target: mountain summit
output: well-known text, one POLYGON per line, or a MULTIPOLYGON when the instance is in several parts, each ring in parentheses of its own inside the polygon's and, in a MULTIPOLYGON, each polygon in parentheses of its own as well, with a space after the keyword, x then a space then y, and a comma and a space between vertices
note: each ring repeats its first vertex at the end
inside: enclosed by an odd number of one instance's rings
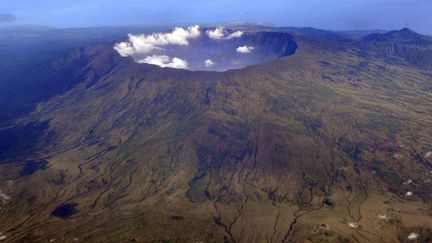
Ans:
POLYGON ((432 39, 431 37, 422 35, 415 32, 408 28, 404 28, 400 30, 391 31, 386 33, 380 34, 371 34, 366 36, 362 38, 364 41, 379 41, 396 43, 415 46, 422 47, 430 47, 432 44, 432 39))
POLYGON ((371 47, 370 49, 376 52, 380 56, 387 56, 401 58, 405 59, 411 65, 417 66, 421 68, 430 69, 432 68, 432 37, 421 35, 407 28, 405 28, 398 31, 392 31, 382 34, 371 34, 361 38, 371 47))

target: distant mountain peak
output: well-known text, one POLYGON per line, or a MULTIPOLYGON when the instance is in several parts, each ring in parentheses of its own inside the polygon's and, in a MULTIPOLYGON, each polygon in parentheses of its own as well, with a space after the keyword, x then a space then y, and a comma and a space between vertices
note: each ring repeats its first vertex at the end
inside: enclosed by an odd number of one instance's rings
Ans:
POLYGON ((427 37, 420 34, 406 27, 399 30, 389 32, 388 34, 392 34, 394 38, 395 37, 410 38, 427 38, 427 37))
POLYGON ((367 51, 377 54, 382 57, 393 57, 402 58, 412 65, 426 69, 432 69, 432 37, 426 36, 418 33, 408 28, 404 28, 400 30, 395 30, 382 34, 376 33, 367 35, 361 39, 366 45, 367 51))
POLYGON ((405 27, 401 29, 400 28, 399 32, 411 33, 418 34, 416 32, 407 27, 405 27))
POLYGON ((361 40, 371 42, 369 41, 388 42, 392 42, 401 43, 420 46, 431 46, 432 44, 432 39, 431 37, 420 34, 408 28, 403 28, 399 30, 395 30, 385 33, 374 33, 363 37, 361 40))

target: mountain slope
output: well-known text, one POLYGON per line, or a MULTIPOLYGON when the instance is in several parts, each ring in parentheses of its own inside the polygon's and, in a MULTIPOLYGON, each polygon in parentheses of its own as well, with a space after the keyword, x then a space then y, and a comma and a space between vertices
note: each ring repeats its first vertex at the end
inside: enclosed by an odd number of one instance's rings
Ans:
POLYGON ((395 61, 402 61, 406 62, 410 65, 414 65, 418 67, 431 70, 432 66, 432 37, 421 35, 407 28, 405 28, 399 31, 392 31, 382 34, 371 34, 362 38, 369 46, 368 50, 376 53, 380 56, 387 56, 395 61))
POLYGON ((35 112, 0 131, 0 137, 11 133, 11 129, 27 135, 25 128, 31 124, 41 124, 32 143, 23 145, 8 143, 8 150, 27 152, 6 154, 0 166, 2 192, 7 196, 0 212, 0 230, 12 241, 26 240, 95 241, 248 242, 299 242, 303 241, 346 242, 382 242, 405 241, 410 232, 419 232, 419 241, 430 239, 432 162, 430 138, 432 121, 431 94, 432 74, 430 70, 390 61, 384 56, 372 55, 362 42, 312 38, 297 36, 297 54, 279 60, 221 73, 163 69, 119 57, 109 45, 86 48, 80 55, 91 58, 84 70, 82 81, 66 93, 40 104, 35 112))
POLYGON ((39 26, 18 26, 0 27, 0 109, 2 113, 0 117, 0 124, 10 122, 20 116, 30 113, 35 107, 37 103, 49 100, 52 97, 68 90, 80 81, 80 73, 87 64, 88 56, 79 55, 80 48, 98 43, 115 41, 132 32, 144 33, 163 30, 167 27, 117 27, 73 29, 61 29, 39 26))

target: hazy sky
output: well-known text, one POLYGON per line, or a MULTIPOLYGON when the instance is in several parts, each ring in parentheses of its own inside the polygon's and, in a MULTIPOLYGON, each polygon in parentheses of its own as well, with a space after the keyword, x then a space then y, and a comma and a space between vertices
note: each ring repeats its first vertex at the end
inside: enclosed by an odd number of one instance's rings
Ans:
POLYGON ((12 13, 18 17, 17 23, 48 25, 63 27, 76 27, 95 26, 157 24, 179 24, 206 23, 235 20, 258 20, 267 21, 279 26, 310 26, 319 28, 340 30, 359 29, 399 29, 403 27, 409 27, 419 32, 432 34, 432 0, 276 0, 122 0, 0 0, 0 13, 12 13))

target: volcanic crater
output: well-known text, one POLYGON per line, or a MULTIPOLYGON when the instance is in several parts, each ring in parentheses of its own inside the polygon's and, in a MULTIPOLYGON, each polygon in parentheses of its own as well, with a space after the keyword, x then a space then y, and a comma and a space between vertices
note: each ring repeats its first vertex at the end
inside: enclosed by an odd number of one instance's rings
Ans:
POLYGON ((240 69, 250 65, 257 64, 273 60, 284 56, 288 56, 294 54, 297 48, 297 44, 292 35, 285 33, 268 31, 240 30, 226 29, 222 27, 201 29, 198 25, 185 28, 175 28, 171 32, 147 34, 130 34, 128 39, 115 44, 114 48, 122 57, 131 57, 137 62, 157 65, 161 67, 184 69, 195 71, 225 71, 233 69, 240 69))

